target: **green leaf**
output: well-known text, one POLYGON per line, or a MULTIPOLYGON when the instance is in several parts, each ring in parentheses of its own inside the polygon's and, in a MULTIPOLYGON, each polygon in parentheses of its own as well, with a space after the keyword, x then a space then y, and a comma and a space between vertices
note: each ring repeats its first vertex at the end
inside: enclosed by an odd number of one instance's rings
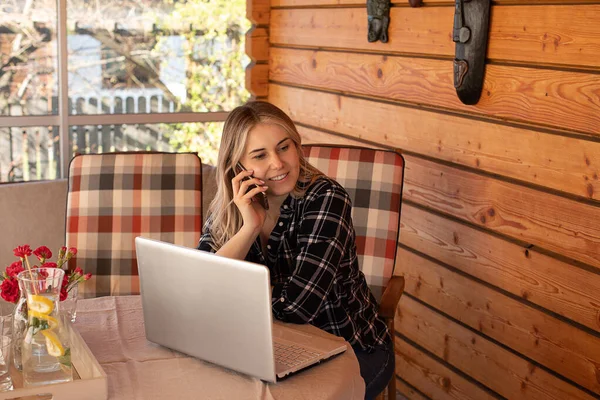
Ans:
POLYGON ((62 356, 58 357, 59 363, 68 367, 72 367, 71 358, 71 350, 72 349, 68 348, 65 350, 65 354, 62 356))

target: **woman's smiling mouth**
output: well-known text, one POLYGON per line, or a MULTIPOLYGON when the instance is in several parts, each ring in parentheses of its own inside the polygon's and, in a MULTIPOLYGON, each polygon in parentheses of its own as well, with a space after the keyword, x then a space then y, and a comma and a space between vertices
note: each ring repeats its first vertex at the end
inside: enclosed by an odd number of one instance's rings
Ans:
POLYGON ((284 179, 288 176, 288 173, 285 173, 271 178, 268 180, 275 181, 280 181, 284 179))

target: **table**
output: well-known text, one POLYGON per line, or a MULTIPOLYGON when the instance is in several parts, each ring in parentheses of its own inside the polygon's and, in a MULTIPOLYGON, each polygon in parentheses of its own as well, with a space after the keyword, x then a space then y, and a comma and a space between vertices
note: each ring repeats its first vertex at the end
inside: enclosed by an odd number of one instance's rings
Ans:
MULTIPOLYGON (((275 384, 270 384, 182 354, 147 341, 145 337, 141 300, 140 296, 118 296, 79 300, 77 307, 77 319, 75 325, 108 376, 109 400, 140 399, 148 400, 181 399, 255 399, 276 400, 308 399, 315 400, 338 399, 348 400, 364 398, 365 385, 360 375, 359 366, 352 348, 348 344, 348 350, 339 356, 322 364, 301 372, 275 384)), ((310 333, 328 336, 343 340, 309 325, 296 326, 310 333)))

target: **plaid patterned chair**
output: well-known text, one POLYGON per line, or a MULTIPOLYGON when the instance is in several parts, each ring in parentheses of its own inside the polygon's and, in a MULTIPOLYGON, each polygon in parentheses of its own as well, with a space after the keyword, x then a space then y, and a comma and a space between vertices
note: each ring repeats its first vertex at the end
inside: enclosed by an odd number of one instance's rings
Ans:
MULTIPOLYGON (((404 289, 404 277, 393 276, 399 236, 401 200, 403 183, 404 160, 401 154, 395 151, 353 147, 304 145, 303 150, 308 162, 341 184, 348 191, 353 203, 352 216, 355 230, 358 257, 361 268, 375 297, 380 300, 379 314, 386 322, 392 335, 394 331, 394 314, 404 289)), ((395 375, 388 384, 388 399, 396 399, 395 375)))
POLYGON ((202 174, 201 161, 195 153, 124 152, 118 153, 77 155, 70 162, 66 218, 66 244, 78 248, 78 253, 71 261, 93 275, 91 280, 81 285, 80 291, 84 297, 139 294, 139 281, 134 240, 137 235, 195 248, 201 232, 202 214, 201 202, 202 174))

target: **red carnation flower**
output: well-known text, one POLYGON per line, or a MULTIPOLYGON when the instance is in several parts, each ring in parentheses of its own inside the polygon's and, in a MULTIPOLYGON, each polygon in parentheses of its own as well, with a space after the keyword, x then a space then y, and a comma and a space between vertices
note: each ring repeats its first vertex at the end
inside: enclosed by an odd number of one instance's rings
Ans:
POLYGON ((69 282, 68 276, 66 274, 63 276, 63 280, 61 285, 61 289, 67 289, 69 282))
POLYGON ((51 250, 47 247, 45 246, 41 246, 34 250, 33 253, 40 261, 42 263, 47 259, 52 258, 52 254, 51 250))
POLYGON ((60 301, 65 301, 68 296, 68 291, 67 291, 69 283, 69 280, 67 275, 64 275, 63 281, 61 287, 60 297, 60 301))
POLYGON ((6 274, 10 277, 16 277, 17 274, 25 270, 24 269, 21 261, 16 261, 6 268, 6 274))
POLYGON ((89 280, 92 276, 92 274, 90 273, 88 273, 84 275, 84 280, 89 280))
POLYGON ((68 249, 68 253, 72 253, 73 256, 77 254, 77 249, 75 247, 71 247, 68 249))
POLYGON ((19 246, 14 249, 13 251, 15 256, 21 258, 26 258, 24 257, 29 256, 33 253, 29 245, 22 245, 24 246, 19 246))
POLYGON ((37 269, 36 265, 35 267, 34 265, 32 268, 34 274, 38 275, 40 277, 45 279, 48 278, 49 274, 45 269, 37 269))
POLYGON ((74 271, 74 273, 81 276, 83 275, 83 271, 80 267, 76 267, 74 271))
POLYGON ((41 265, 42 268, 57 268, 57 264, 54 262, 46 262, 41 265))
POLYGON ((16 303, 20 297, 20 293, 19 286, 17 280, 11 277, 12 278, 5 279, 0 286, 0 296, 5 300, 12 303, 16 303))

